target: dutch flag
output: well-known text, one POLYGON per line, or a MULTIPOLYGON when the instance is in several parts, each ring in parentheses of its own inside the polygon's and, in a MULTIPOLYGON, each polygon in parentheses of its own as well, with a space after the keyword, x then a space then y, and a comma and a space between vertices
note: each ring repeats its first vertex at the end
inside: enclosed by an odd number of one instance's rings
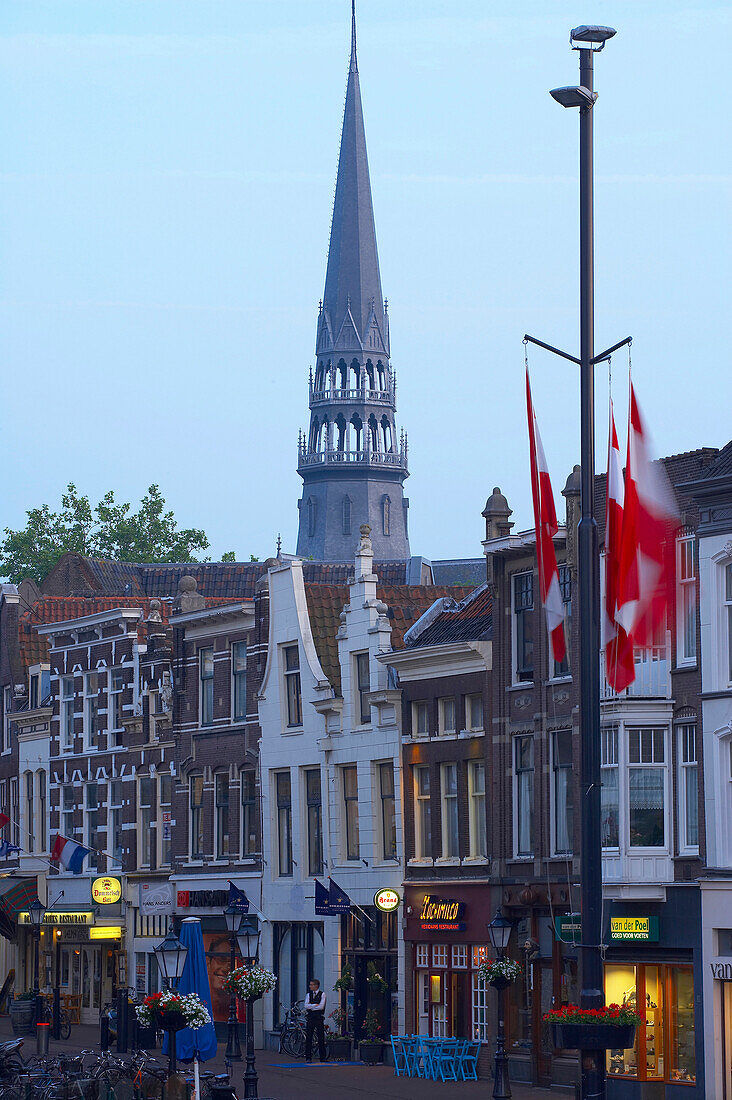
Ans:
POLYGON ((84 858, 89 854, 90 849, 83 846, 59 834, 57 834, 50 856, 50 861, 60 863, 66 869, 77 875, 82 872, 84 858))

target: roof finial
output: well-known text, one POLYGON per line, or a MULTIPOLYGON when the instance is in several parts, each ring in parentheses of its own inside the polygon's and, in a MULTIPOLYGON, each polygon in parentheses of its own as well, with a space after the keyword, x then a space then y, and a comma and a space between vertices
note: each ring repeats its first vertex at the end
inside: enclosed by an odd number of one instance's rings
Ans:
POLYGON ((278 559, 280 558, 282 542, 279 532, 277 536, 276 549, 277 551, 276 556, 278 559))
POLYGON ((355 7, 355 0, 352 0, 352 36, 351 47, 350 70, 352 72, 358 72, 357 66, 356 43, 356 30, 355 7))

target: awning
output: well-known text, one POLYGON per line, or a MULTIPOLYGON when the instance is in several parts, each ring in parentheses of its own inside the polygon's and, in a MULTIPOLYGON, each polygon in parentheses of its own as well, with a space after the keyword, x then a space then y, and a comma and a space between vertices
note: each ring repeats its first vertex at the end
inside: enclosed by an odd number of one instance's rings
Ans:
POLYGON ((15 940, 18 912, 28 909, 29 905, 37 896, 37 879, 33 877, 18 877, 8 876, 0 879, 0 932, 6 939, 15 940))

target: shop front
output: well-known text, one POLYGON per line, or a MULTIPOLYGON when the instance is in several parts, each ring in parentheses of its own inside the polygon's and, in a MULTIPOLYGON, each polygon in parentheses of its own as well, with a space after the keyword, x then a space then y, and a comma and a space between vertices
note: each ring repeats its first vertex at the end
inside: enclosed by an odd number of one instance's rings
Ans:
POLYGON ((606 906, 605 938, 608 945, 605 963, 605 1002, 632 1006, 645 1019, 637 1029, 634 1048, 610 1050, 607 1055, 608 1100, 630 1100, 647 1097, 675 1098, 713 1095, 721 1100, 723 1094, 704 1092, 704 1040, 700 927, 700 897, 698 887, 666 887, 666 901, 628 903, 614 900, 606 906))
POLYGON ((375 1013, 382 1027, 384 1037, 397 1033, 398 977, 398 910, 399 896, 395 890, 384 891, 396 899, 396 906, 388 912, 374 904, 360 906, 341 916, 341 974, 350 972, 352 979, 351 988, 343 993, 349 1017, 353 1024, 353 1035, 359 1040, 364 1037, 363 1026, 367 1012, 375 1013))
POLYGON ((709 1094, 722 1100, 732 1100, 732 880, 730 876, 711 876, 701 880, 702 918, 704 1018, 707 1022, 705 1049, 705 1077, 709 1094))

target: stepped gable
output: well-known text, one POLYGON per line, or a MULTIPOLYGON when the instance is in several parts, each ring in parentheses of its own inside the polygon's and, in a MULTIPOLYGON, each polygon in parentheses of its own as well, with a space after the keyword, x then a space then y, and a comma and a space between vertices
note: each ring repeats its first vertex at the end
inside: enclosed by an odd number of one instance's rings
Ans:
MULTIPOLYGON (((345 585, 316 584, 305 582, 305 591, 313 638, 322 668, 337 696, 341 692, 340 668, 336 635, 340 626, 340 615, 350 599, 349 588, 345 585)), ((387 614, 392 630, 392 648, 402 648, 404 634, 438 598, 444 597, 458 601, 463 600, 469 590, 462 586, 418 586, 385 584, 377 586, 377 598, 388 606, 387 614)))
POLYGON ((440 614, 413 641, 404 643, 411 648, 421 647, 460 641, 486 641, 492 639, 492 597, 489 586, 485 584, 451 606, 445 606, 440 614))

